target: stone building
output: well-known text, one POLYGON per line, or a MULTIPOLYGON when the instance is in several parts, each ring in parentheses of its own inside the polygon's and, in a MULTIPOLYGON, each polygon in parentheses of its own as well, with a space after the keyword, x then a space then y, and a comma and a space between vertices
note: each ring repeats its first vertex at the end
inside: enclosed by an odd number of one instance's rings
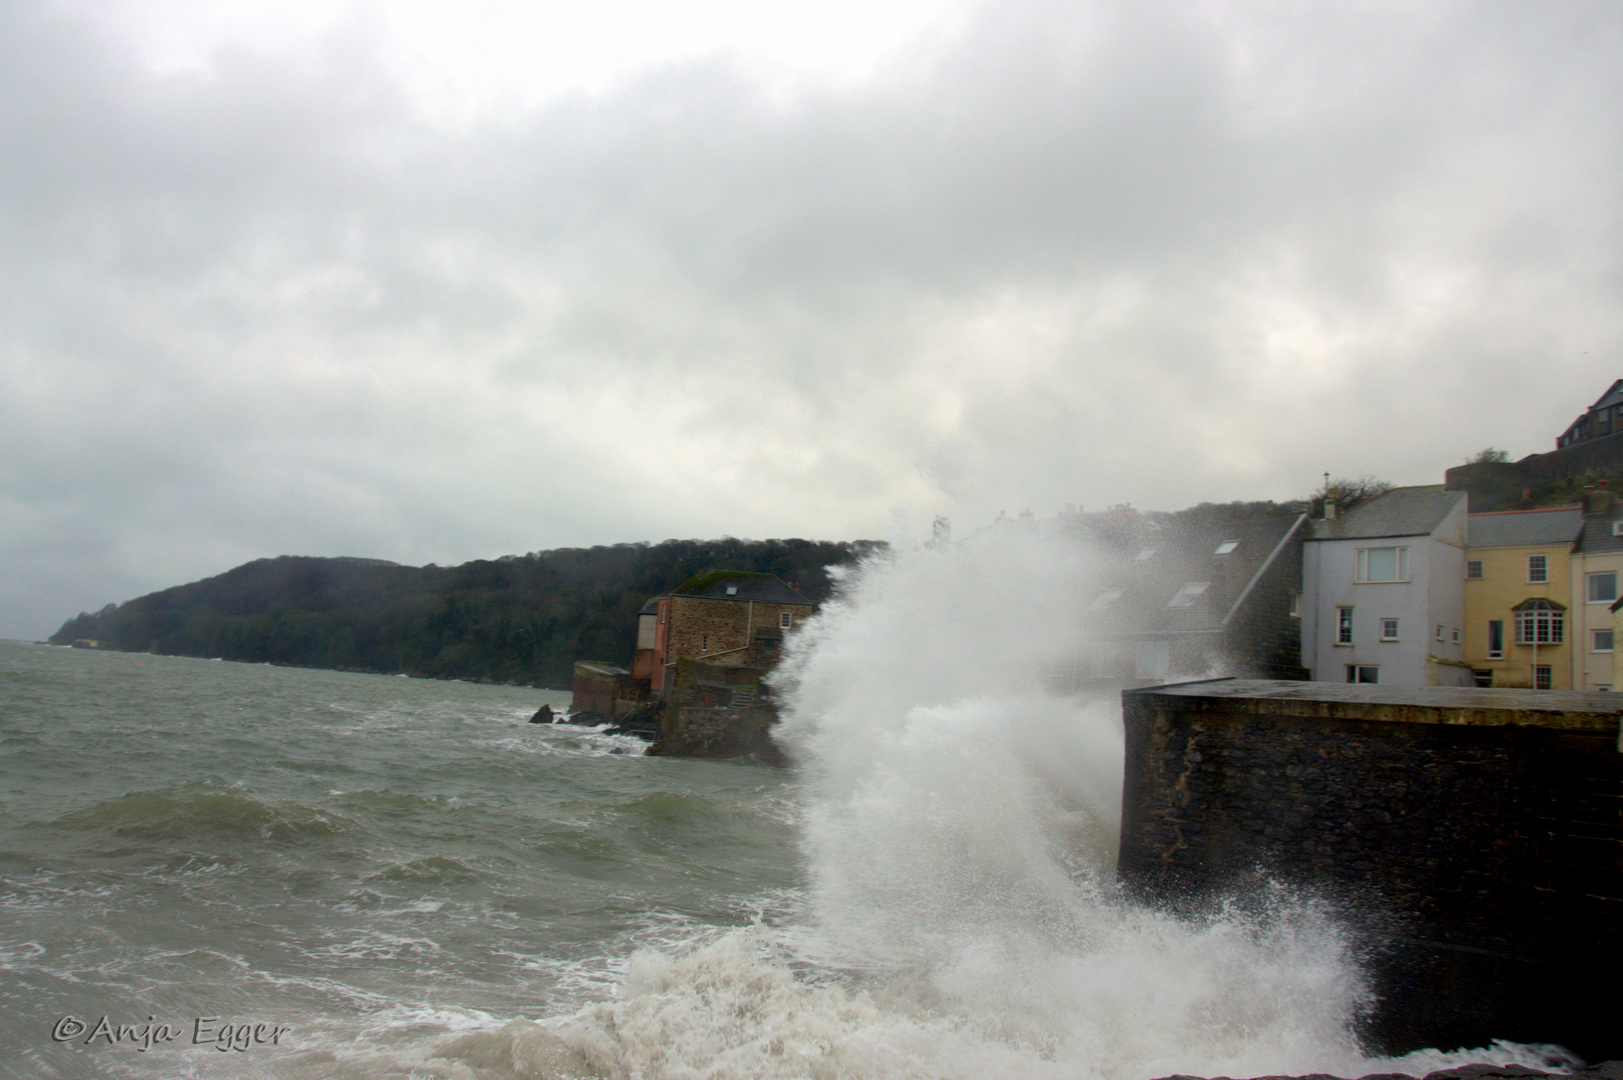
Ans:
POLYGON ((1617 380, 1557 438, 1557 449, 1623 432, 1623 380, 1617 380))
POLYGON ((768 668, 776 664, 784 635, 814 613, 812 602, 773 574, 713 570, 698 574, 667 594, 652 601, 652 650, 647 662, 652 693, 663 697, 677 659, 693 659, 710 666, 768 668))

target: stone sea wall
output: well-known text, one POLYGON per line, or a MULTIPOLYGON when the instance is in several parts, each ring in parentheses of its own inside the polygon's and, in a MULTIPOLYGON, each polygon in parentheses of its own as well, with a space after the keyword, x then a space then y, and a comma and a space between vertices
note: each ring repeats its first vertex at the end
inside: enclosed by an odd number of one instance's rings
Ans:
POLYGON ((1611 979, 1623 954, 1623 755, 1618 752, 1623 695, 1439 688, 1405 689, 1239 679, 1125 692, 1127 751, 1119 874, 1126 887, 1146 899, 1194 913, 1222 894, 1255 894, 1270 880, 1303 890, 1330 903, 1364 948, 1382 998, 1368 1024, 1371 1042, 1392 1051, 1444 1045, 1484 1045, 1489 1038, 1566 1043, 1587 1058, 1623 1057, 1623 1027, 1612 1014, 1616 1003, 1576 989, 1588 977, 1611 979))
POLYGON ((752 757, 767 764, 784 765, 788 761, 770 736, 778 717, 762 681, 764 669, 710 665, 684 659, 675 665, 674 684, 661 717, 658 737, 648 753, 658 755, 719 758, 752 757))

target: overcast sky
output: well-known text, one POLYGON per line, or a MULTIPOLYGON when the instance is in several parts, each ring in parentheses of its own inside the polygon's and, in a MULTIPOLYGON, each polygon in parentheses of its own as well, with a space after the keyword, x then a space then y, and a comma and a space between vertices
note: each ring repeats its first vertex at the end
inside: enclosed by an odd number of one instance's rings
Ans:
POLYGON ((1538 453, 1623 371, 1623 5, 1604 2, 1391 3, 864 0, 833 4, 570 2, 225 0, 15 0, 0 5, 0 637, 45 637, 71 615, 276 554, 360 555, 441 565, 556 547, 674 538, 922 539, 936 513, 965 531, 1006 512, 1301 497, 1332 473, 1428 484, 1484 446, 1538 453))

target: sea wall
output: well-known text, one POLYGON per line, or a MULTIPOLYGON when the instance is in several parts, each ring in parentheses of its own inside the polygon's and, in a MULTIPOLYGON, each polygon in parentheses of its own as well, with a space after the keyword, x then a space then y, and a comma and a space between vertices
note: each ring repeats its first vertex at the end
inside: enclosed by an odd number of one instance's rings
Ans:
POLYGON ((1612 980, 1623 955, 1623 768, 1619 728, 1623 695, 1465 688, 1406 688, 1253 680, 1217 680, 1124 692, 1126 755, 1119 875, 1125 887, 1144 899, 1193 914, 1227 894, 1257 895, 1264 880, 1283 882, 1326 901, 1355 937, 1369 965, 1380 998, 1366 1025, 1371 1046, 1399 1052, 1426 1046, 1484 1045, 1491 1038, 1565 1043, 1590 1059, 1623 1057, 1623 1025, 1614 1017, 1616 994, 1598 997, 1582 989, 1588 980, 1612 980))
POLYGON ((655 755, 718 758, 751 757, 774 766, 788 763, 771 737, 771 728, 777 723, 777 713, 761 680, 765 669, 711 665, 683 659, 676 663, 674 680, 661 718, 658 738, 648 752, 655 755))

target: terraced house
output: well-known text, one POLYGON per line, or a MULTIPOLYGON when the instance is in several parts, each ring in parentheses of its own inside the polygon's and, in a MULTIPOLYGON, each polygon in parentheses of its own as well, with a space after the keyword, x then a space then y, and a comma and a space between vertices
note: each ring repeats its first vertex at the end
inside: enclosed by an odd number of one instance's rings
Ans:
MULTIPOLYGON (((1468 514, 1464 593, 1465 656, 1477 685, 1545 689, 1574 689, 1574 654, 1581 650, 1582 619, 1574 627, 1574 583, 1582 572, 1575 567, 1572 552, 1584 524, 1583 507, 1575 505, 1541 509, 1468 514)), ((1610 613, 1604 605, 1597 610, 1604 613, 1609 629, 1610 613)))
POLYGON ((1332 500, 1303 548, 1302 659, 1316 681, 1375 683, 1404 686, 1469 685, 1472 673, 1465 660, 1462 592, 1465 574, 1467 494, 1437 485, 1396 488, 1338 517, 1332 500))

